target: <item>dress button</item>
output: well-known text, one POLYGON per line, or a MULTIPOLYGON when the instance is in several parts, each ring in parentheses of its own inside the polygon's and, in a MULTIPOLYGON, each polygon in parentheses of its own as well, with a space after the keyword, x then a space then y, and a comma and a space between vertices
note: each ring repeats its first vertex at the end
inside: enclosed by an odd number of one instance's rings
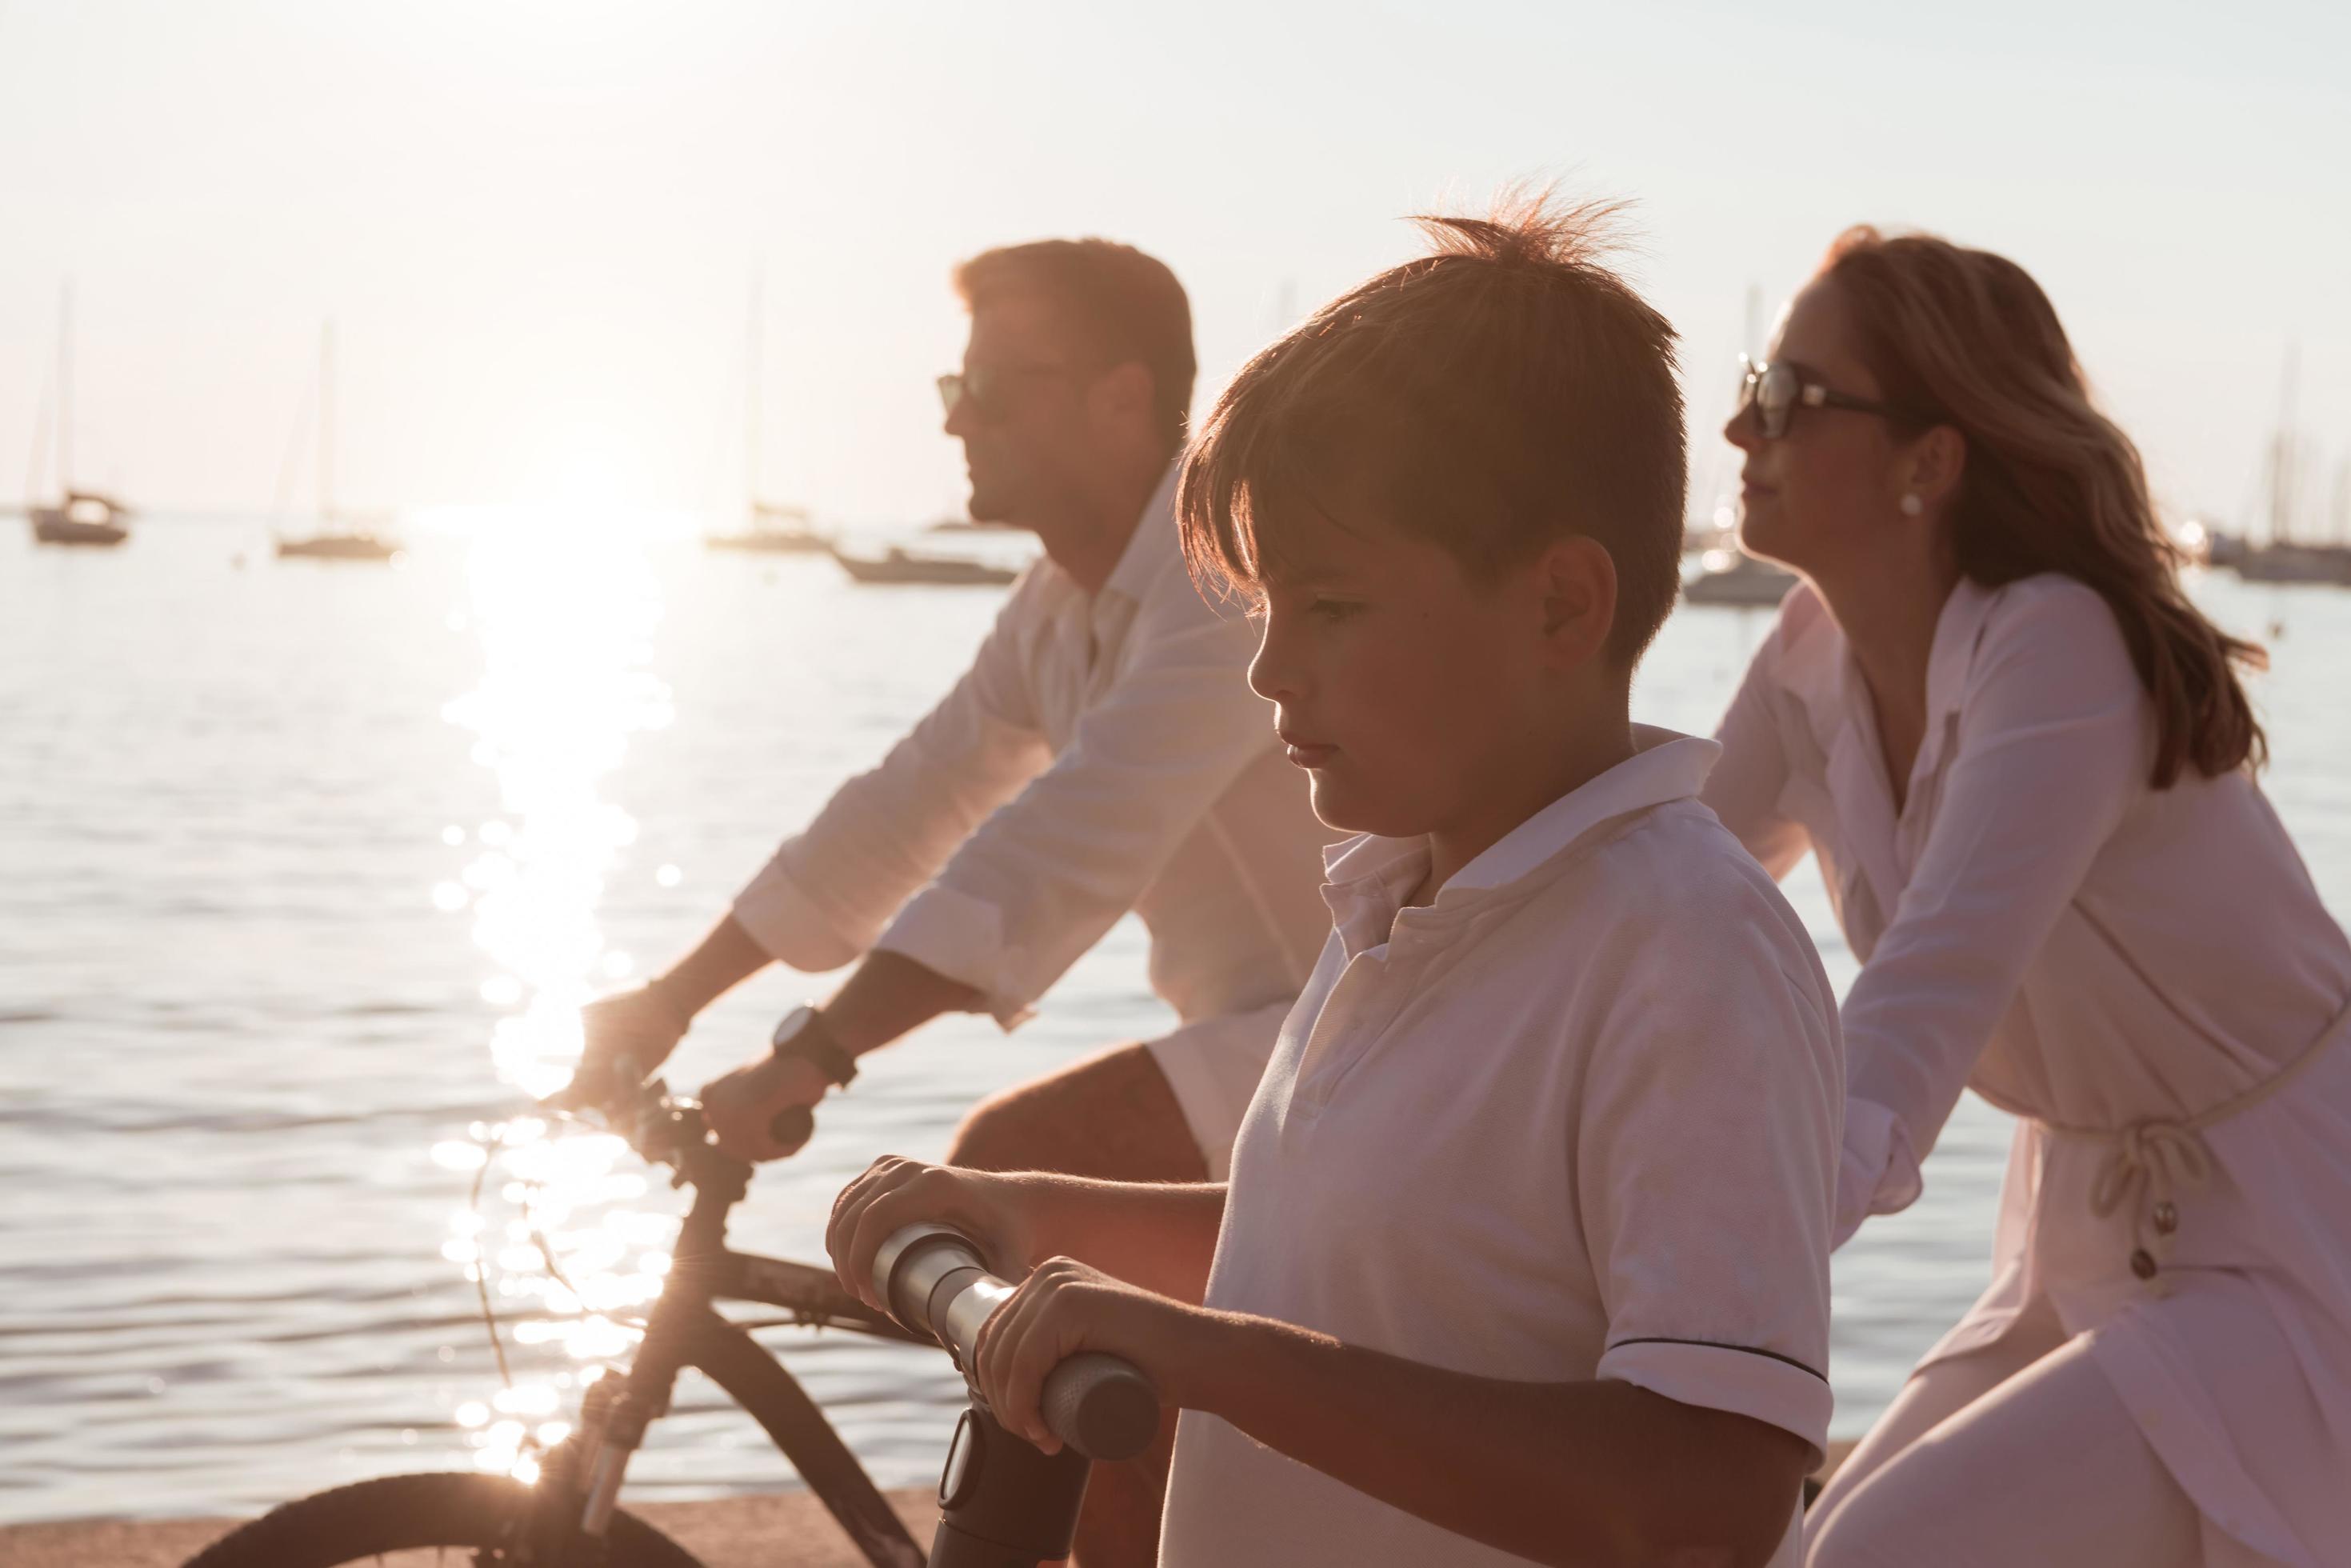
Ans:
POLYGON ((2171 1202, 2166 1200, 2157 1203, 2153 1212, 2153 1221, 2155 1228, 2159 1234, 2168 1235, 2173 1234, 2178 1228, 2179 1218, 2176 1207, 2171 1202))
POLYGON ((2153 1258, 2146 1249, 2137 1249, 2130 1256, 2130 1266, 2133 1273, 2142 1281, 2153 1280, 2158 1271, 2158 1265, 2153 1258))

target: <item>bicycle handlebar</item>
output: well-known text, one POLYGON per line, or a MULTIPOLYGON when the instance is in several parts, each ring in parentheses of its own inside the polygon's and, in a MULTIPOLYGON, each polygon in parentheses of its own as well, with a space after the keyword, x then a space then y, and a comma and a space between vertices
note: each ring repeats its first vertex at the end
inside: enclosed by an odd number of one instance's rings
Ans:
MULTIPOLYGON (((873 1277, 878 1293, 902 1325, 916 1333, 930 1332, 952 1351, 959 1365, 969 1371, 979 1329, 1017 1288, 989 1273, 983 1257, 968 1238, 948 1227, 925 1223, 902 1228, 886 1239, 874 1259, 873 1277)), ((1160 1426, 1161 1406, 1155 1388, 1141 1371, 1121 1358, 1088 1352, 1061 1362, 1046 1378, 1040 1401, 1048 1427, 1071 1448, 1093 1460, 1114 1461, 1135 1458, 1150 1445, 1160 1426)))

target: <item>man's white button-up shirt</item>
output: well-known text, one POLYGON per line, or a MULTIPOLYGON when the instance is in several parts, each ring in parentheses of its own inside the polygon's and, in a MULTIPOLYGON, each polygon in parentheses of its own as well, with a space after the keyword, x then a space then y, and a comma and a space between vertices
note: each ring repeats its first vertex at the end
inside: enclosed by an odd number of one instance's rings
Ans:
POLYGON ((845 783, 805 831, 788 840, 736 900, 734 916, 772 956, 803 971, 829 970, 875 948, 895 951, 984 992, 986 1008, 1008 1028, 1130 908, 1151 931, 1151 985, 1186 1023, 1288 1001, 1309 974, 1329 925, 1319 896, 1322 847, 1333 836, 1313 818, 1304 780, 1287 762, 1274 735, 1272 710, 1245 683, 1256 633, 1238 610, 1207 603, 1189 579, 1177 545, 1170 468, 1103 589, 1092 595, 1048 558, 1038 560, 1016 585, 967 674, 873 769, 845 783))

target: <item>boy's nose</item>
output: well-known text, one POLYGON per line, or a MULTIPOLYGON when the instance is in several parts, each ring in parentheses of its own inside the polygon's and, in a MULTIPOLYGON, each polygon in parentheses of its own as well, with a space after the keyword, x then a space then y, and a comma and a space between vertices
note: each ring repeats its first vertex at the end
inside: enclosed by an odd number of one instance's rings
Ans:
POLYGON ((1247 673, 1249 688, 1263 698, 1279 704, 1295 696, 1280 658, 1270 617, 1261 622, 1259 648, 1249 663, 1247 673))

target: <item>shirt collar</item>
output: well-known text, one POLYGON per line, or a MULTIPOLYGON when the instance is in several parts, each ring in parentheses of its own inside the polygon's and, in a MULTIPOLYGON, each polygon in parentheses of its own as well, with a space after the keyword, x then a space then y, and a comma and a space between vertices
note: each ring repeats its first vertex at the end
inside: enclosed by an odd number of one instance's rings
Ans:
MULTIPOLYGON (((1652 726, 1633 726, 1634 755, 1539 810, 1457 873, 1437 892, 1434 905, 1440 913, 1471 905, 1492 894, 1507 890, 1555 862, 1595 830, 1624 815, 1698 795, 1721 750, 1718 743, 1652 726)), ((1349 956, 1384 940, 1402 903, 1428 870, 1429 853, 1425 838, 1395 839, 1365 834, 1326 848, 1324 896, 1349 956)))
POLYGON ((1174 511, 1179 465, 1172 461, 1146 504, 1119 560, 1102 591, 1102 595, 1117 595, 1134 603, 1141 603, 1172 559, 1180 558, 1174 511))
POLYGON ((1960 709, 1970 667, 1998 591, 1984 589, 1970 579, 1960 578, 1938 614, 1930 651, 1928 677, 1928 703, 1930 720, 1960 709))

